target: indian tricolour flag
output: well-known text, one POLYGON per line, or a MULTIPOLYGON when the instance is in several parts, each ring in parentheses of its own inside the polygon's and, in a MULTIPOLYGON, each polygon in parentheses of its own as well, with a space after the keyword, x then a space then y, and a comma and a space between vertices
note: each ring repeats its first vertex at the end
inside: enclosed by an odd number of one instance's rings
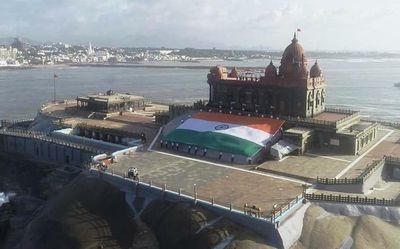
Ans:
POLYGON ((242 116, 210 112, 200 112, 195 114, 190 118, 186 120, 174 130, 165 136, 166 141, 174 142, 211 149, 222 152, 234 154, 238 154, 250 157, 254 155, 262 149, 273 137, 278 131, 284 122, 280 120, 267 118, 242 116))

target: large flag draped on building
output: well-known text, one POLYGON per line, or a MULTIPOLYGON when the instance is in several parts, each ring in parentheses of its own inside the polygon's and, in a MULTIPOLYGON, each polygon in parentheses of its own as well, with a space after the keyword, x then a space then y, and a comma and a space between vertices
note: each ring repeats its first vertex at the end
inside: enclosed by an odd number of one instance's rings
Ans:
POLYGON ((166 141, 181 143, 233 154, 238 154, 250 157, 260 151, 273 137, 279 130, 285 121, 275 119, 256 117, 240 116, 220 113, 206 112, 199 112, 183 122, 174 130, 165 136, 166 141))

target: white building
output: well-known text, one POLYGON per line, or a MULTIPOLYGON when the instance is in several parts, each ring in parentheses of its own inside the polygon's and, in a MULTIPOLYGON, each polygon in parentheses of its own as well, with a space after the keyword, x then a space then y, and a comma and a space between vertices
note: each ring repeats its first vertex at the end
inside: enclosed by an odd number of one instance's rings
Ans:
POLYGON ((16 61, 17 57, 18 51, 16 48, 9 47, 9 48, 4 47, 0 47, 0 66, 9 66, 7 65, 18 66, 19 64, 17 60, 16 61))

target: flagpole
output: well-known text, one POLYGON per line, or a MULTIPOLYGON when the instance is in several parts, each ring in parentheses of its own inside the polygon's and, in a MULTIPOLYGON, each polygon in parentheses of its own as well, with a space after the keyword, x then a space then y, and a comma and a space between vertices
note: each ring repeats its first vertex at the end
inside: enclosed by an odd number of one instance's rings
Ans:
POLYGON ((56 103, 56 75, 54 72, 53 79, 53 102, 56 103))
POLYGON ((296 36, 298 39, 298 35, 300 31, 301 33, 301 30, 302 29, 298 28, 296 30, 296 36))

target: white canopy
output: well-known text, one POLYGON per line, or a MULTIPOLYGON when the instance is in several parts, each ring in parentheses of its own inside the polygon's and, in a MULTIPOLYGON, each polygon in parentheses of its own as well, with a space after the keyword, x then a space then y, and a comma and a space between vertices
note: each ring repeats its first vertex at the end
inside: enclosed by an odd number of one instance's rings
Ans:
POLYGON ((289 142, 284 140, 280 140, 272 146, 270 152, 273 157, 278 160, 280 160, 286 155, 294 151, 298 148, 297 146, 292 144, 289 142))

